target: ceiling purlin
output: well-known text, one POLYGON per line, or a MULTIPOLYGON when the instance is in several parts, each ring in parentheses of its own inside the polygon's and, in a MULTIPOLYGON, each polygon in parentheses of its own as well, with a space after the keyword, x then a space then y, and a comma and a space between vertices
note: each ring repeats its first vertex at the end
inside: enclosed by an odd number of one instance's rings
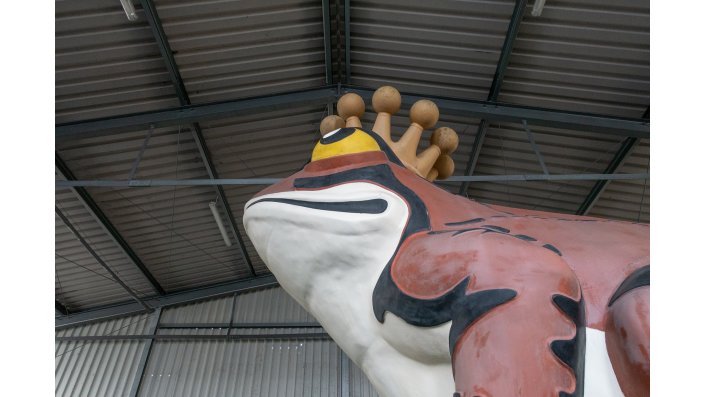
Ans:
MULTIPOLYGON (((508 66, 514 43, 518 35, 519 29, 527 4, 527 0, 516 0, 516 2, 507 31, 488 96, 488 102, 496 102, 508 66)), ((481 149, 487 133, 488 123, 487 119, 483 118, 480 122, 464 173, 464 176, 473 175, 478 161, 481 149)), ((462 195, 466 195, 469 186, 469 182, 463 182, 460 187, 458 194, 462 195)))
MULTIPOLYGON (((190 105, 191 103, 172 51, 155 7, 152 0, 140 0, 141 4, 160 50, 163 59, 167 68, 178 98, 182 106, 190 105)), ((227 217, 231 230, 236 238, 238 247, 241 255, 245 262, 252 276, 257 276, 250 258, 246 250, 243 239, 231 210, 222 186, 216 186, 215 188, 218 199, 222 204, 227 217)), ((218 179, 218 174, 213 163, 199 124, 197 123, 191 123, 191 130, 202 160, 208 174, 211 179, 218 179)))
MULTIPOLYGON (((640 138, 634 137, 626 137, 621 145, 604 171, 603 174, 613 174, 617 172, 640 142, 640 138)), ((607 187, 610 181, 608 180, 600 180, 595 183, 583 202, 575 213, 578 215, 587 215, 601 195, 607 187)), ((641 119, 647 120, 649 119, 650 107, 647 107, 641 119)))
MULTIPOLYGON (((164 289, 145 265, 139 257, 114 226, 85 188, 81 187, 72 187, 71 189, 89 213, 103 228, 112 238, 125 254, 144 276, 148 280, 152 287, 160 296, 166 293, 164 289)), ((76 180, 75 176, 60 156, 59 153, 55 153, 55 167, 58 173, 66 180, 76 180)))
POLYGON ((137 296, 133 290, 122 281, 119 277, 102 259, 92 248, 69 220, 65 216, 58 206, 55 206, 55 213, 62 221, 90 254, 110 275, 114 281, 118 283, 125 291, 133 299, 142 306, 144 310, 151 311, 152 309, 141 299, 137 296))

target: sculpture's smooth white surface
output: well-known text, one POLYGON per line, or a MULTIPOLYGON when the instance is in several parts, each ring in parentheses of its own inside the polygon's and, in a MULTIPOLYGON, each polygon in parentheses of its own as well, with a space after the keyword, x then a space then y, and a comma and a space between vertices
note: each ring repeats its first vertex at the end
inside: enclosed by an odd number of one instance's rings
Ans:
POLYGON ((388 207, 383 214, 357 214, 320 210, 272 202, 263 202, 250 207, 252 200, 245 205, 244 225, 258 252, 277 279, 288 280, 281 285, 294 299, 315 316, 331 336, 354 362, 363 370, 382 396, 451 396, 454 390, 447 343, 449 324, 433 329, 414 327, 388 313, 384 324, 378 323, 372 312, 372 291, 381 271, 394 252, 408 217, 408 209, 403 200, 390 191, 369 183, 352 183, 318 191, 290 192, 273 194, 256 198, 283 198, 321 202, 358 201, 380 198, 387 201, 388 207))

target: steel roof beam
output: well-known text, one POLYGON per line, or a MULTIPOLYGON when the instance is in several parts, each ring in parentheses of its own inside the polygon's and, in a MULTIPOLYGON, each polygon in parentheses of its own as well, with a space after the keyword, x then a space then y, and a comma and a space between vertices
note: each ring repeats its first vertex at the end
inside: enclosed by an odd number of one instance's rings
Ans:
POLYGON ((325 80, 327 85, 331 85, 333 83, 332 68, 332 50, 331 39, 330 16, 330 5, 329 0, 322 0, 322 14, 323 19, 322 21, 324 37, 325 80))
MULTIPOLYGON (((498 62, 488 96, 488 102, 496 102, 509 62, 512 51, 527 4, 527 0, 517 0, 512 14, 498 62)), ((479 159, 479 155, 487 133, 488 124, 487 120, 482 119, 478 128, 465 170, 463 175, 473 175, 479 159)), ((460 185, 459 192, 460 195, 466 195, 469 185, 469 181, 460 185)), ((526 124, 526 120, 522 121, 526 124)))
POLYGON ((322 339, 326 340, 332 338, 325 332, 317 332, 315 333, 284 333, 262 334, 250 334, 246 335, 240 334, 145 334, 120 335, 116 334, 112 335, 55 336, 55 342, 63 341, 65 342, 72 341, 95 342, 106 341, 165 340, 197 340, 201 341, 206 340, 225 340, 250 341, 273 340, 308 340, 312 339, 317 340, 322 339))
MULTIPOLYGON (((91 137, 149 128, 151 124, 156 128, 176 125, 199 121, 213 120, 265 111, 288 109, 293 106, 324 105, 338 99, 338 85, 318 88, 216 103, 184 106, 176 108, 61 124, 55 125, 55 137, 57 141, 81 137, 91 137)), ((402 103, 407 106, 420 99, 431 99, 436 103, 443 114, 477 118, 489 120, 520 123, 525 120, 532 125, 550 126, 575 130, 582 130, 611 135, 649 138, 649 120, 618 117, 524 106, 406 93, 402 93, 402 103)), ((341 93, 354 92, 370 101, 375 89, 343 85, 341 93)))
POLYGON ((350 24, 350 0, 344 0, 344 24, 345 46, 345 71, 346 75, 345 82, 347 84, 351 84, 351 63, 350 24))
MULTIPOLYGON (((142 261, 104 213, 90 195, 84 187, 70 187, 73 192, 89 213, 108 234, 131 262, 135 265, 157 293, 163 296, 166 292, 161 285, 147 268, 142 261)), ((72 172, 61 158, 58 153, 55 153, 55 167, 58 173, 67 181, 75 181, 76 179, 72 172)))
POLYGON ((57 300, 55 300, 55 311, 57 314, 64 315, 68 315, 69 313, 66 307, 57 300))
POLYGON ((145 310, 150 310, 152 309, 141 300, 119 277, 100 257, 92 248, 89 244, 61 211, 58 206, 55 206, 55 213, 69 229, 95 260, 108 272, 115 282, 116 282, 145 310))
MULTIPOLYGON (((402 93, 402 106, 410 106, 419 99, 430 99, 437 105, 442 115, 452 115, 484 119, 491 121, 513 122, 521 124, 523 120, 533 126, 546 126, 598 133, 615 136, 630 136, 642 138, 649 138, 649 121, 637 118, 627 118, 533 107, 519 105, 501 104, 485 101, 466 100, 428 95, 402 93)), ((358 93, 367 101, 371 100, 374 89, 347 86, 343 85, 342 93, 353 92, 358 93)))
MULTIPOLYGON (((239 179, 166 179, 144 180, 95 180, 55 181, 56 188, 87 186, 99 188, 118 187, 129 187, 140 188, 174 186, 214 186, 253 185, 271 185, 284 179, 282 178, 243 178, 239 179)), ((566 180, 614 180, 637 179, 649 179, 649 173, 627 174, 607 173, 603 174, 528 174, 506 175, 486 175, 452 176, 443 180, 438 180, 439 183, 452 182, 483 181, 487 182, 508 181, 566 180)))
MULTIPOLYGON (((628 157, 638 145, 640 141, 640 138, 627 137, 622 143, 603 173, 606 174, 614 174, 620 169, 628 157)), ((601 195, 607 187, 610 181, 608 180, 600 180, 595 183, 585 199, 576 212, 577 215, 587 215, 601 195)), ((649 118, 650 107, 647 108, 642 117, 645 120, 649 118)))
MULTIPOLYGON (((171 293, 166 295, 143 298, 144 302, 153 308, 160 308, 214 298, 264 287, 277 286, 277 282, 273 275, 267 275, 228 282, 200 288, 171 293)), ((59 329, 78 325, 90 322, 105 320, 113 318, 138 314, 146 312, 143 307, 133 301, 127 301, 122 303, 98 308, 94 308, 61 317, 55 319, 55 328, 59 329)))
MULTIPOLYGON (((160 50, 160 52, 165 63, 176 92, 179 101, 182 106, 190 105, 190 100, 169 43, 157 12, 152 0, 140 0, 141 4, 160 50)), ((221 201, 233 234, 235 236, 240 253, 252 276, 256 275, 253 265, 245 246, 243 239, 236 222, 222 186, 216 186, 216 193, 220 201, 221 201)), ((218 175, 208 149, 201 129, 199 124, 194 122, 191 126, 192 133, 203 163, 210 178, 217 179, 218 175)))
POLYGON ((57 141, 86 137, 109 135, 120 132, 127 132, 149 128, 151 124, 156 128, 172 126, 200 121, 216 120, 266 111, 272 111, 289 109, 293 106, 320 105, 337 100, 337 87, 327 87, 233 100, 224 102, 191 105, 140 113, 129 114, 89 120, 59 124, 55 125, 55 137, 57 141))

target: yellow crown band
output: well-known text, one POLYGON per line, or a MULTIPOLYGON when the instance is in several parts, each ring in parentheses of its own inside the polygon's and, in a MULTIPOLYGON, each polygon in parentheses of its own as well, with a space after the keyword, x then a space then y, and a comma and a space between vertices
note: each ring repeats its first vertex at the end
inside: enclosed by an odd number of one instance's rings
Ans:
POLYGON ((326 144, 320 141, 316 144, 311 157, 311 161, 314 161, 337 156, 372 151, 380 151, 381 149, 376 140, 366 133, 358 129, 356 129, 352 134, 340 140, 326 144))

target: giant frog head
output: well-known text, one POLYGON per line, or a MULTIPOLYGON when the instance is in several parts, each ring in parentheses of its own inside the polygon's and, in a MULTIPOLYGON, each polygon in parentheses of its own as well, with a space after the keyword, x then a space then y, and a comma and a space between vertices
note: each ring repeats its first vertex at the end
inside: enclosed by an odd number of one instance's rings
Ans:
POLYGON ((433 127, 438 120, 439 112, 435 104, 427 100, 418 101, 410 109, 411 125, 397 142, 391 139, 391 115, 400 108, 401 98, 397 90, 389 86, 378 89, 373 97, 373 107, 378 114, 373 129, 362 128, 360 120, 365 108, 362 98, 355 94, 345 94, 338 102, 339 116, 328 116, 321 124, 322 137, 313 149, 310 162, 300 171, 260 192, 245 205, 244 221, 245 229, 260 256, 287 291, 301 302, 319 275, 327 277, 363 277, 373 285, 404 239, 417 232, 431 230, 434 225, 452 221, 451 208, 457 209, 468 204, 469 200, 451 194, 433 184, 432 180, 445 178, 452 174, 454 166, 450 154, 457 148, 458 138, 456 132, 446 127, 437 128, 431 135, 429 147, 416 155, 423 130, 433 127))

